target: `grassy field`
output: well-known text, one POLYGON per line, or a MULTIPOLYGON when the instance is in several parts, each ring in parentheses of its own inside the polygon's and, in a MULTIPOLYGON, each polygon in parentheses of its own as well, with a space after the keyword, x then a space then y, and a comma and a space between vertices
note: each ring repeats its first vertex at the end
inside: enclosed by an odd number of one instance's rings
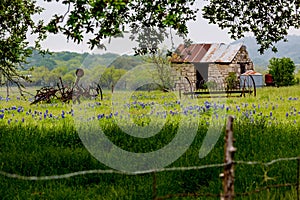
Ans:
MULTIPOLYGON (((217 120, 223 119, 224 123, 227 116, 232 114, 235 118, 234 125, 235 145, 237 149, 234 160, 268 162, 276 158, 295 157, 300 156, 300 122, 300 86, 283 88, 262 88, 257 90, 257 97, 208 99, 197 98, 193 99, 178 99, 175 93, 149 92, 136 92, 132 94, 124 93, 123 96, 130 95, 129 102, 116 101, 112 103, 113 98, 107 90, 104 94, 104 100, 85 101, 80 105, 64 104, 57 102, 46 104, 30 105, 31 96, 27 96, 27 100, 20 99, 17 92, 13 93, 9 99, 5 99, 5 89, 0 90, 0 167, 1 171, 27 176, 41 176, 56 175, 85 170, 102 169, 111 169, 94 158, 83 144, 78 132, 78 121, 89 121, 100 126, 105 134, 114 144, 130 152, 150 152, 160 149, 171 142, 175 137, 180 127, 187 131, 191 125, 198 125, 197 133, 187 151, 174 162, 166 167, 179 167, 198 166, 216 163, 222 163, 224 159, 224 126, 222 133, 213 149, 203 158, 199 159, 199 150, 208 130, 212 128, 217 120), (129 119, 140 127, 156 126, 162 129, 153 136, 145 139, 130 136, 119 127, 119 122, 130 130, 129 119)), ((56 180, 34 181, 21 180, 0 176, 0 199, 151 199, 153 175, 90 174, 56 180)), ((224 170, 220 167, 197 170, 162 172, 156 174, 158 196, 181 193, 205 193, 220 194, 222 190, 222 182, 218 175, 224 170)), ((239 164, 235 166, 235 193, 241 193, 254 190, 269 185, 292 183, 297 183, 297 160, 278 162, 270 166, 256 165, 245 165, 239 164)), ((297 189, 293 186, 268 190, 245 197, 238 197, 235 199, 296 199, 297 189)), ((208 199, 208 197, 199 197, 196 199, 208 199)))

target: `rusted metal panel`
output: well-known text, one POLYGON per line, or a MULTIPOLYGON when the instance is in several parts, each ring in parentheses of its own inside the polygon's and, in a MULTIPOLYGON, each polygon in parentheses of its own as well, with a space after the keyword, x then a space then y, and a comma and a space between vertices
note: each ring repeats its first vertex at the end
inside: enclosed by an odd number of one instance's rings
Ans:
POLYGON ((211 44, 192 44, 188 47, 186 49, 182 43, 181 46, 180 44, 175 53, 179 54, 181 59, 178 61, 185 62, 197 63, 201 62, 201 59, 205 56, 207 52, 210 48, 211 44))
POLYGON ((231 45, 223 45, 220 47, 220 51, 222 51, 221 55, 218 59, 217 58, 215 62, 223 62, 227 63, 232 62, 232 61, 242 46, 242 45, 240 42, 239 44, 231 45))
POLYGON ((215 43, 213 44, 192 44, 188 47, 186 49, 182 43, 179 47, 178 47, 176 51, 179 56, 180 54, 180 60, 177 61, 181 62, 202 63, 218 62, 223 63, 228 63, 232 62, 232 61, 242 46, 243 44, 228 45, 221 43, 215 43))

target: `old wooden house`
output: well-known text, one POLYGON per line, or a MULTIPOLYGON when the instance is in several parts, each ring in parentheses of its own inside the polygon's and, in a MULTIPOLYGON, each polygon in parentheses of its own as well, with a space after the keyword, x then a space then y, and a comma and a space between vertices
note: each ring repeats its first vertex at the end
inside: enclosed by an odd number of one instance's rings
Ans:
POLYGON ((203 84, 207 84, 207 82, 213 82, 217 84, 220 88, 226 87, 226 82, 225 80, 228 76, 230 72, 235 72, 238 78, 242 74, 248 70, 253 70, 253 63, 250 58, 246 49, 246 46, 242 44, 231 44, 229 45, 221 43, 216 43, 214 44, 192 44, 187 47, 185 47, 182 43, 173 54, 171 60, 171 65, 175 73, 171 73, 175 84, 175 89, 177 90, 194 91, 201 88, 203 84))

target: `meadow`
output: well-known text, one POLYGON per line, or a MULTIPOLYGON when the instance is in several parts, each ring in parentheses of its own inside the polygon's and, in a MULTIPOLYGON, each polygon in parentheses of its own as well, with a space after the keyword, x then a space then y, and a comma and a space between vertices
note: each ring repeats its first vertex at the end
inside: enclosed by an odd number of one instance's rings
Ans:
MULTIPOLYGON (((224 162, 224 125, 220 129, 221 134, 212 150, 204 158, 199 158, 199 151, 208 130, 215 126, 215 122, 220 121, 225 125, 225 121, 228 115, 234 115, 234 132, 236 152, 235 161, 251 161, 268 162, 275 159, 282 158, 296 157, 300 155, 300 86, 278 88, 272 87, 258 89, 256 97, 228 98, 192 98, 188 96, 179 99, 177 94, 154 91, 149 92, 137 91, 133 93, 125 92, 119 96, 130 96, 129 101, 124 103, 121 99, 112 101, 113 97, 109 91, 104 91, 104 99, 85 100, 81 105, 77 105, 55 102, 48 104, 29 105, 33 97, 21 98, 15 90, 9 99, 5 97, 5 89, 1 87, 0 96, 0 171, 26 176, 39 176, 60 175, 79 171, 99 169, 105 170, 112 169, 99 161, 85 148, 79 133, 78 123, 83 122, 90 122, 94 125, 99 125, 107 137, 116 145, 130 152, 151 152, 162 148, 173 140, 181 126, 188 136, 190 126, 197 125, 195 137, 185 153, 165 168, 199 166, 220 163, 224 162), (151 126, 162 129, 154 135, 145 139, 131 136, 125 131, 133 128, 134 124, 139 128, 151 126)), ((0 199, 152 199, 152 190, 153 174, 128 175, 114 174, 89 174, 54 180, 43 180, 37 181, 16 179, 0 175, 0 199)), ((224 167, 217 167, 194 170, 182 170, 156 173, 157 191, 158 196, 181 193, 201 193, 220 194, 222 190, 222 181, 219 176, 224 167)), ((297 160, 278 162, 271 165, 245 165, 241 164, 235 166, 235 192, 239 194, 270 185, 297 183, 297 160)), ((248 196, 237 196, 236 199, 296 199, 297 190, 295 186, 267 190, 248 196)), ((219 199, 219 197, 197 197, 196 199, 219 199)), ((84 127, 92 134, 91 127, 84 127)), ((190 197, 185 197, 177 199, 194 199, 190 197)))

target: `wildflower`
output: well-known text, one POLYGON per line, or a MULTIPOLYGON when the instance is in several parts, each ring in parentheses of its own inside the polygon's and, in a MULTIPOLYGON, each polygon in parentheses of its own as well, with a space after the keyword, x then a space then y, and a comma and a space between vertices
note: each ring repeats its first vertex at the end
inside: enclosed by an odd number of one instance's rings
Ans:
POLYGON ((20 112, 18 113, 22 112, 22 107, 18 107, 17 112, 20 112))
POLYGON ((211 105, 210 104, 210 103, 206 101, 204 104, 205 104, 206 109, 209 109, 211 105))
POLYGON ((11 122, 10 118, 8 121, 8 124, 12 123, 11 122))
POLYGON ((23 124, 25 120, 23 119, 25 118, 22 118, 22 122, 23 124))
POLYGON ((286 114, 286 117, 290 116, 289 115, 288 111, 286 114))
POLYGON ((272 117, 272 110, 270 113, 270 117, 272 117))
POLYGON ((12 110, 16 110, 17 109, 16 106, 12 106, 11 108, 12 110))
POLYGON ((4 118, 4 114, 0 114, 0 119, 3 119, 4 118))

